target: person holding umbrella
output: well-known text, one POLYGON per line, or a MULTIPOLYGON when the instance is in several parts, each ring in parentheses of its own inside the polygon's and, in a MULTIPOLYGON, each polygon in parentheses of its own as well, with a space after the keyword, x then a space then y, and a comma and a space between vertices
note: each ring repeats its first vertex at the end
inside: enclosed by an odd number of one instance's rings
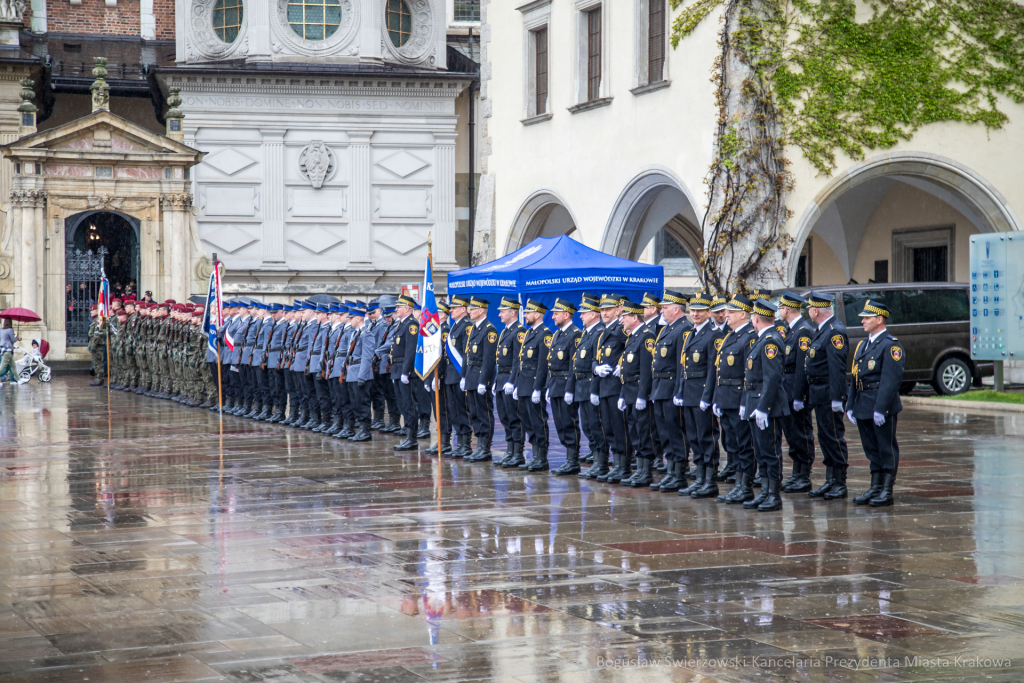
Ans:
POLYGON ((0 384, 2 384, 2 378, 5 372, 10 372, 12 378, 11 382, 17 385, 17 373, 13 358, 13 354, 14 344, 20 339, 11 328, 11 323, 10 319, 3 319, 0 323, 0 384))

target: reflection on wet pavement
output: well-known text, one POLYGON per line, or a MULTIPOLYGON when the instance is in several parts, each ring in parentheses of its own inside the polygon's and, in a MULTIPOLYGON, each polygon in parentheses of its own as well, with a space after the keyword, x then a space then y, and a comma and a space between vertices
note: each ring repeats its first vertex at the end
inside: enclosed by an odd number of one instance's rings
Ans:
MULTIPOLYGON (((225 417, 131 394, 97 392, 82 378, 57 379, 52 384, 0 389, 0 682, 116 681, 361 682, 486 681, 548 682, 813 680, 818 681, 1024 680, 1024 517, 1020 460, 1024 417, 908 410, 901 419, 902 457, 897 506, 879 510, 788 495, 782 514, 760 514, 713 503, 583 481, 393 453, 393 437, 357 445, 287 428, 225 417)), ((867 487, 867 462, 853 440, 849 481, 854 492, 867 487)))

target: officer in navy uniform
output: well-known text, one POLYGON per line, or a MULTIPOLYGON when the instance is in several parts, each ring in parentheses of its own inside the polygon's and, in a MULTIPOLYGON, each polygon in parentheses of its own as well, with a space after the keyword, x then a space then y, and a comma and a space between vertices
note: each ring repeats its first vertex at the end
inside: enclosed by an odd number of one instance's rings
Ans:
POLYGON ((779 317, 785 325, 784 387, 792 405, 790 415, 782 419, 783 430, 789 449, 789 455, 793 463, 792 476, 780 485, 780 491, 790 493, 809 491, 812 487, 810 477, 814 454, 814 440, 811 411, 797 400, 797 387, 803 383, 806 358, 814 330, 801 313, 801 308, 806 302, 802 296, 787 290, 782 294, 778 305, 779 317))
POLYGON ((868 300, 859 316, 868 338, 860 342, 854 354, 853 379, 848 406, 847 416, 858 428, 864 450, 870 463, 871 485, 866 492, 854 498, 854 503, 859 505, 870 504, 873 508, 893 505, 893 487, 899 464, 899 449, 896 437, 897 417, 902 408, 899 392, 905 368, 905 352, 898 340, 887 331, 886 326, 890 311, 884 303, 868 300))
POLYGON ((440 354, 436 370, 436 375, 431 371, 424 380, 424 387, 430 395, 431 404, 440 413, 434 417, 440 425, 440 441, 432 445, 423 452, 428 455, 437 455, 441 453, 443 457, 451 457, 453 453, 451 445, 451 423, 448 413, 443 384, 448 363, 446 348, 447 338, 450 331, 449 317, 450 313, 450 306, 445 302, 440 300, 436 302, 441 333, 440 348, 440 354), (432 392, 441 392, 437 396, 432 392))
POLYGON ((675 492, 686 486, 686 469, 687 451, 683 420, 683 409, 672 402, 676 387, 679 365, 684 341, 693 328, 685 316, 687 300, 683 294, 672 290, 666 290, 661 301, 662 314, 667 324, 660 329, 655 340, 652 373, 651 400, 653 404, 653 421, 664 445, 668 460, 666 476, 659 481, 650 485, 651 489, 663 492, 675 492))
POLYGON ((743 401, 744 362, 749 351, 757 341, 756 332, 750 323, 754 301, 743 295, 735 295, 727 306, 727 332, 719 349, 716 359, 717 374, 712 411, 722 425, 721 442, 726 452, 732 454, 735 467, 735 482, 733 488, 725 494, 718 496, 718 501, 733 504, 739 504, 754 498, 752 484, 757 466, 751 434, 743 401))
POLYGON ((601 318, 600 297, 583 293, 579 309, 583 328, 580 339, 573 357, 573 371, 568 380, 563 399, 571 398, 578 406, 581 427, 588 440, 590 453, 593 457, 593 463, 590 468, 579 473, 579 478, 592 479, 607 475, 609 450, 604 435, 604 428, 601 422, 599 388, 599 379, 593 374, 594 360, 597 356, 600 340, 605 327, 601 318))
POLYGON ((417 303, 412 297, 403 294, 398 299, 396 313, 398 321, 393 342, 390 349, 392 376, 395 382, 399 406, 404 422, 404 440, 393 448, 397 451, 410 451, 418 449, 417 436, 419 429, 419 417, 412 390, 411 382, 416 381, 414 361, 419 331, 418 321, 413 315, 417 303))
POLYGON ((521 341, 526 337, 526 329, 519 321, 520 302, 513 297, 504 296, 501 300, 499 307, 499 316, 505 327, 499 334, 496 355, 495 397, 498 417, 505 431, 506 443, 506 456, 498 463, 503 468, 517 467, 525 462, 523 451, 524 433, 519 401, 513 398, 514 387, 511 382, 514 367, 518 363, 521 341))
POLYGON ((566 450, 566 459, 562 466, 552 471, 555 476, 571 475, 580 473, 580 449, 581 439, 578 408, 574 400, 565 401, 566 388, 573 373, 574 356, 582 334, 573 322, 573 317, 576 313, 576 307, 572 302, 557 297, 551 310, 552 319, 556 327, 553 334, 548 359, 548 376, 546 396, 550 404, 554 425, 561 444, 566 450))
MULTIPOLYGON (((372 414, 370 430, 379 430, 384 426, 385 400, 381 381, 376 369, 377 363, 372 354, 371 359, 374 378, 367 389, 371 400, 372 414)), ((371 299, 366 306, 366 316, 363 324, 378 345, 383 331, 387 324, 383 318, 379 299, 371 299)))
POLYGON ((474 296, 470 299, 468 310, 471 319, 460 386, 465 392, 469 410, 469 419, 477 440, 477 448, 463 459, 467 462, 491 462, 493 457, 490 449, 494 430, 494 411, 491 390, 495 375, 495 365, 498 337, 497 330, 487 317, 489 302, 485 299, 474 296))
POLYGON ((652 381, 652 365, 655 342, 654 333, 651 328, 643 322, 643 307, 625 298, 622 302, 622 324, 627 335, 625 345, 618 364, 621 389, 617 407, 625 415, 631 442, 637 450, 637 469, 630 477, 620 480, 621 485, 637 488, 649 486, 653 480, 654 443, 651 406, 649 401, 652 381))
POLYGON ((464 459, 475 451, 471 448, 472 432, 468 416, 469 408, 466 393, 463 389, 463 370, 466 360, 466 350, 471 329, 471 321, 467 313, 468 299, 459 295, 453 295, 449 303, 450 327, 445 350, 449 362, 444 378, 444 395, 453 429, 457 438, 457 444, 452 453, 454 459, 464 459))
POLYGON ((378 359, 377 364, 377 371, 381 380, 388 412, 388 422, 379 432, 397 434, 402 433, 401 414, 398 402, 398 389, 392 375, 391 350, 398 327, 395 314, 397 298, 389 296, 381 297, 383 315, 387 325, 382 334, 377 336, 377 347, 375 355, 378 359))
MULTIPOLYGON (((727 324, 727 306, 732 297, 728 292, 719 292, 712 297, 712 305, 710 309, 710 320, 716 330, 720 330, 727 335, 729 331, 727 324)), ((718 481, 736 483, 736 470, 735 459, 732 454, 726 451, 726 466, 719 472, 718 481)), ((721 417, 712 416, 712 428, 716 457, 720 458, 722 442, 721 435, 721 417)))
POLYGON ((532 448, 531 460, 519 466, 519 470, 544 471, 549 469, 547 456, 549 436, 546 405, 544 398, 547 379, 548 353, 552 338, 552 334, 543 321, 548 308, 538 301, 528 298, 524 315, 527 329, 521 345, 518 362, 513 369, 513 399, 520 402, 520 414, 532 448))
MULTIPOLYGON (((643 324, 652 334, 656 338, 665 325, 664 319, 661 315, 662 302, 659 296, 649 293, 645 293, 640 303, 644 310, 643 324)), ((664 473, 667 469, 665 463, 665 445, 662 440, 660 433, 656 426, 652 426, 652 438, 654 457, 653 472, 664 473)), ((652 421, 654 409, 652 405, 652 421)))
MULTIPOLYGON (((415 369, 415 359, 414 357, 412 372, 409 376, 414 403, 417 411, 419 428, 416 435, 417 439, 431 439, 430 425, 434 402, 425 387, 423 379, 415 369)), ((413 314, 418 324, 421 320, 422 308, 418 301, 413 314)))
POLYGON ((716 354, 722 344, 724 333, 716 330, 710 320, 711 295, 701 291, 691 298, 689 307, 694 329, 685 339, 680 356, 673 403, 684 410, 684 424, 696 471, 696 480, 689 486, 678 490, 678 495, 696 498, 714 497, 718 495, 717 479, 718 465, 713 436, 713 413, 711 409, 716 383, 716 354))
POLYGON ((376 347, 376 337, 365 321, 364 301, 346 302, 349 313, 349 321, 353 331, 350 343, 351 350, 346 359, 345 383, 349 393, 349 398, 356 432, 348 437, 348 441, 359 442, 370 441, 371 402, 369 387, 373 377, 372 365, 374 352, 376 347))
POLYGON ((803 382, 797 387, 799 403, 795 407, 801 408, 805 405, 814 411, 819 443, 826 468, 826 481, 822 486, 809 492, 810 497, 822 497, 828 500, 847 498, 846 476, 848 465, 848 453, 843 416, 848 394, 846 374, 848 365, 848 338, 845 326, 834 317, 835 297, 830 294, 811 292, 808 298, 809 316, 818 329, 811 341, 805 362, 805 374, 803 382))
POLYGON ((756 460, 764 476, 762 491, 755 499, 743 502, 743 508, 763 511, 781 510, 782 504, 779 489, 781 478, 781 456, 782 420, 790 411, 789 401, 783 385, 784 367, 784 339, 774 323, 778 308, 765 298, 754 300, 751 323, 758 336, 756 342, 746 355, 743 402, 745 417, 752 435, 756 460))
POLYGON ((615 294, 604 294, 600 301, 601 317, 606 328, 599 335, 597 354, 592 363, 592 372, 596 376, 591 391, 599 396, 600 419, 604 429, 604 436, 611 454, 612 465, 608 473, 594 477, 599 482, 617 483, 631 475, 631 454, 627 440, 627 428, 625 416, 617 407, 622 384, 615 370, 625 345, 626 336, 619 318, 621 311, 621 298, 615 294))

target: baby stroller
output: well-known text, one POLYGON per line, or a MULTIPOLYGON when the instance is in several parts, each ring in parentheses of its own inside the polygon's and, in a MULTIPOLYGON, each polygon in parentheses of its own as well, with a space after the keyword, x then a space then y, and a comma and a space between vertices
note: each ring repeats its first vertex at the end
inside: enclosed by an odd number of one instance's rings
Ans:
POLYGON ((33 340, 31 349, 26 350, 16 346, 14 350, 22 352, 22 357, 14 362, 18 373, 18 385, 23 384, 29 381, 34 374, 38 380, 45 383, 51 380, 51 368, 45 364, 44 359, 49 349, 49 343, 45 340, 33 340))

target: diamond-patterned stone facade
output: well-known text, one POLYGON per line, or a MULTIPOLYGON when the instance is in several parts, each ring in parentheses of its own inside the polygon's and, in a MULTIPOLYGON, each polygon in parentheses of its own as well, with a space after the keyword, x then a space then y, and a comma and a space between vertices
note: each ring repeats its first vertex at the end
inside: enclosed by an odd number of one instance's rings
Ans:
POLYGON ((236 227, 228 225, 210 230, 202 236, 202 240, 221 250, 230 254, 234 253, 251 244, 258 240, 247 232, 236 227))
POLYGON ((243 170, 248 168, 257 163, 257 161, 234 149, 228 148, 217 152, 209 156, 204 159, 204 165, 212 168, 228 176, 232 176, 243 170))
POLYGON ((399 227, 374 240, 378 243, 404 256, 412 252, 427 243, 426 236, 422 234, 405 227, 399 227))
POLYGON ((402 150, 379 161, 376 165, 401 178, 406 178, 423 169, 431 165, 427 162, 404 150, 402 150))
POLYGON ((315 226, 289 238, 289 241, 316 254, 320 254, 345 241, 344 238, 319 226, 315 226))

